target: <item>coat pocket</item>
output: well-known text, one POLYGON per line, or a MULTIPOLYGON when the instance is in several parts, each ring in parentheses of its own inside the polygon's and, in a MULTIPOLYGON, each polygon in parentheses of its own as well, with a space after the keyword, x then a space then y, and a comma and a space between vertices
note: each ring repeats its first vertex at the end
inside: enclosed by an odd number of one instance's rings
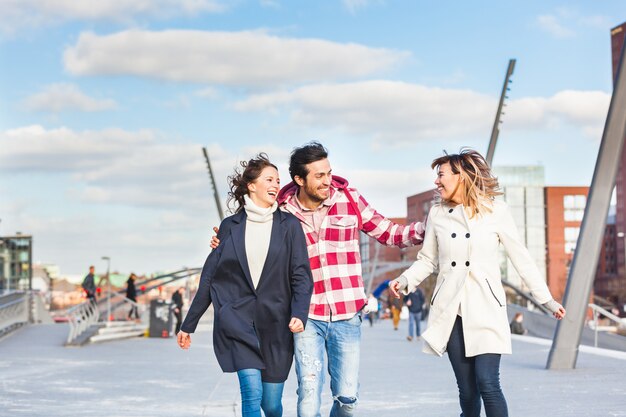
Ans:
POLYGON ((487 284, 492 295, 497 302, 500 307, 503 307, 504 305, 502 303, 495 294, 487 278, 485 278, 485 280, 487 284))
POLYGON ((446 279, 444 277, 440 285, 436 288, 430 301, 430 305, 432 306, 439 292, 444 284, 446 279))

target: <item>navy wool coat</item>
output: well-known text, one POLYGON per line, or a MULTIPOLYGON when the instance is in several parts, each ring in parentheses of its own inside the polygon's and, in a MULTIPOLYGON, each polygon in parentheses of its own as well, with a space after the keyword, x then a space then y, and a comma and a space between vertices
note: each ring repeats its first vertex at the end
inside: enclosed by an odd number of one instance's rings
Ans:
POLYGON ((235 372, 242 369, 252 368, 262 370, 262 381, 275 383, 283 382, 287 379, 293 360, 294 347, 292 334, 288 327, 291 317, 299 318, 306 326, 313 283, 305 239, 300 221, 294 216, 279 210, 274 211, 270 243, 265 263, 256 290, 253 285, 246 256, 245 245, 246 212, 242 211, 223 220, 218 233, 220 244, 208 257, 202 271, 199 287, 181 328, 184 332, 193 333, 201 316, 212 303, 215 311, 213 333, 214 352, 223 372, 235 372))

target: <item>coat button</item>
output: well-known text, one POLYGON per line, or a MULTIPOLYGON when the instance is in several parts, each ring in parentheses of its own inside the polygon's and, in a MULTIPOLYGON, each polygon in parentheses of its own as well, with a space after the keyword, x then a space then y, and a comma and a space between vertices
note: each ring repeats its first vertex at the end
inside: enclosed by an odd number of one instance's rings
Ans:
POLYGON ((452 213, 453 211, 452 207, 450 210, 449 208, 449 213, 452 213))
POLYGON ((451 236, 452 238, 456 238, 456 233, 452 233, 451 236))
POLYGON ((454 261, 451 263, 452 267, 455 267, 456 266, 456 262, 454 261))
POLYGON ((466 233, 465 236, 466 238, 470 238, 470 233, 466 233))
POLYGON ((465 264, 466 266, 470 266, 470 262, 468 261, 466 261, 465 264))

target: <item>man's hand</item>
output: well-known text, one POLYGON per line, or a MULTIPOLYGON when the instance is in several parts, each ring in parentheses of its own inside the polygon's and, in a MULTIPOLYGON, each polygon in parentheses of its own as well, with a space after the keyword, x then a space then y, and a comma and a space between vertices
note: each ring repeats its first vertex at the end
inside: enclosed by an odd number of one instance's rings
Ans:
POLYGON ((190 334, 183 331, 179 331, 177 335, 177 342, 180 348, 185 350, 189 349, 189 348, 191 344, 191 339, 190 334))
POLYGON ((211 239, 210 247, 213 249, 217 248, 219 245, 220 241, 217 237, 216 235, 217 235, 219 231, 218 227, 213 227, 213 230, 215 234, 211 239))
POLYGON ((298 333, 304 331, 304 326, 302 322, 299 318, 293 317, 292 317, 289 324, 289 328, 292 333, 298 333))

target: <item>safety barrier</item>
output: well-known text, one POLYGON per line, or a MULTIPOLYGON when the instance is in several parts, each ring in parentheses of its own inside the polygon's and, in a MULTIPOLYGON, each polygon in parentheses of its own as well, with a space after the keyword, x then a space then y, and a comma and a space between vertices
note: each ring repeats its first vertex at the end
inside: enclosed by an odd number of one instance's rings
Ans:
POLYGON ((79 337, 86 331, 98 323, 100 316, 97 304, 92 298, 67 310, 68 321, 70 328, 66 344, 69 345, 73 344, 76 340, 79 337))
POLYGON ((16 328, 26 324, 29 322, 29 311, 30 309, 29 294, 25 292, 15 292, 0 297, 0 336, 3 336, 16 328))

